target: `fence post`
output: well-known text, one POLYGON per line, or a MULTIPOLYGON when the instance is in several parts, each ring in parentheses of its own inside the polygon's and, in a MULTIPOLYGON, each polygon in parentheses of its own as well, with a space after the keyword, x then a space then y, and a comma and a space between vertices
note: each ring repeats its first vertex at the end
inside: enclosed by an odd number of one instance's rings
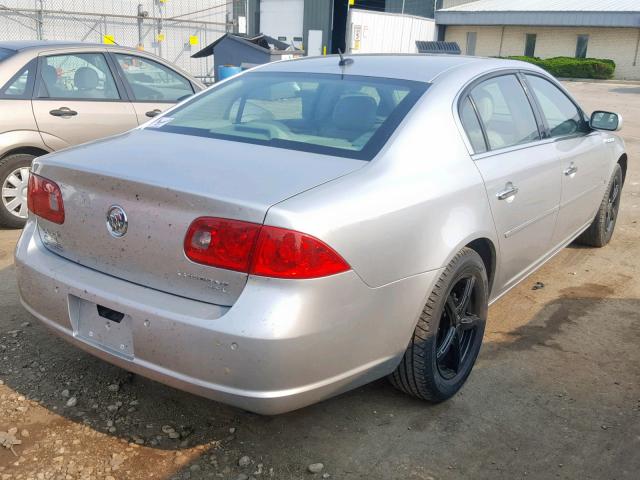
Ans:
POLYGON ((38 0, 37 4, 38 8, 36 14, 36 23, 37 39, 39 40, 43 40, 44 38, 43 27, 43 2, 42 0, 38 0))

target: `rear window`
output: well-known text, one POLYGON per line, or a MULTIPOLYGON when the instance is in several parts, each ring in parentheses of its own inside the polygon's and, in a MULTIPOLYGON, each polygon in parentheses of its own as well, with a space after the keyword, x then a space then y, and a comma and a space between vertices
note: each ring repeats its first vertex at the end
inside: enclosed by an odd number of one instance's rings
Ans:
POLYGON ((3 48, 0 48, 0 62, 9 57, 15 53, 15 51, 3 48))
POLYGON ((429 84, 411 81, 347 75, 296 73, 252 72, 231 80, 190 101, 148 126, 162 131, 264 145, 295 150, 369 160, 378 152, 420 96, 426 91, 429 84))

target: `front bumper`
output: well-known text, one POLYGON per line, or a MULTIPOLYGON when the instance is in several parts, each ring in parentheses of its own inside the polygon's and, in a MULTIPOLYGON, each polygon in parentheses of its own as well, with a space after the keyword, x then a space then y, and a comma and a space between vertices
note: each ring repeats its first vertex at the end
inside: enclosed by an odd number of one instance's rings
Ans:
POLYGON ((440 272, 432 271, 377 288, 370 288, 352 271, 315 280, 286 280, 250 277, 243 292, 232 307, 223 307, 179 297, 128 282, 71 262, 47 250, 41 240, 34 220, 29 220, 17 247, 15 260, 20 294, 23 305, 42 322, 81 349, 120 367, 183 390, 262 414, 276 414, 300 408, 369 382, 393 371, 403 354, 423 305, 440 272), (132 345, 130 355, 123 355, 85 340, 79 334, 74 302, 102 305, 127 315, 130 319, 132 345))

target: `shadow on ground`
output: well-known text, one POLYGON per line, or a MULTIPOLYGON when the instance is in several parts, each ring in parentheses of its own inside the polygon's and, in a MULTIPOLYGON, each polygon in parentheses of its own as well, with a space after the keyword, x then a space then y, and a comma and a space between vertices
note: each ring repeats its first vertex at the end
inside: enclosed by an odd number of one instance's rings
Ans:
MULTIPOLYGON (((11 389, 67 420, 131 443, 144 442, 144 451, 177 451, 176 460, 166 478, 237 478, 242 473, 260 478, 304 478, 307 464, 321 461, 332 478, 348 479, 431 478, 514 478, 524 474, 534 478, 632 478, 640 467, 638 456, 640 433, 640 300, 610 298, 614 292, 604 286, 589 284, 565 291, 533 315, 531 321, 502 333, 503 340, 486 343, 468 385, 454 399, 439 405, 429 405, 396 392, 384 379, 309 408, 276 417, 263 417, 200 398, 130 374, 75 349, 45 329, 19 305, 11 267, 0 271, 0 356, 0 376, 11 389), (172 440, 161 427, 169 425, 180 437, 172 440), (247 454, 251 464, 239 468, 238 459, 247 454), (71 397, 78 399, 74 407, 65 406, 71 397)), ((141 477, 155 469, 143 452, 125 478, 141 477)))

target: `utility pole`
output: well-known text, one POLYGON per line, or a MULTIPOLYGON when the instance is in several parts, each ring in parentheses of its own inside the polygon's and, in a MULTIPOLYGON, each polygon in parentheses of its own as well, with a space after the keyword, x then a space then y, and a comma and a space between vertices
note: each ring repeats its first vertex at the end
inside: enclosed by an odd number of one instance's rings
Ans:
POLYGON ((43 23, 43 0, 37 0, 36 3, 37 10, 36 15, 36 28, 37 36, 38 40, 44 40, 43 23))
POLYGON ((143 33, 143 22, 144 18, 148 16, 148 12, 144 11, 143 4, 138 4, 137 18, 138 30, 138 44, 137 46, 138 50, 144 50, 143 33))

